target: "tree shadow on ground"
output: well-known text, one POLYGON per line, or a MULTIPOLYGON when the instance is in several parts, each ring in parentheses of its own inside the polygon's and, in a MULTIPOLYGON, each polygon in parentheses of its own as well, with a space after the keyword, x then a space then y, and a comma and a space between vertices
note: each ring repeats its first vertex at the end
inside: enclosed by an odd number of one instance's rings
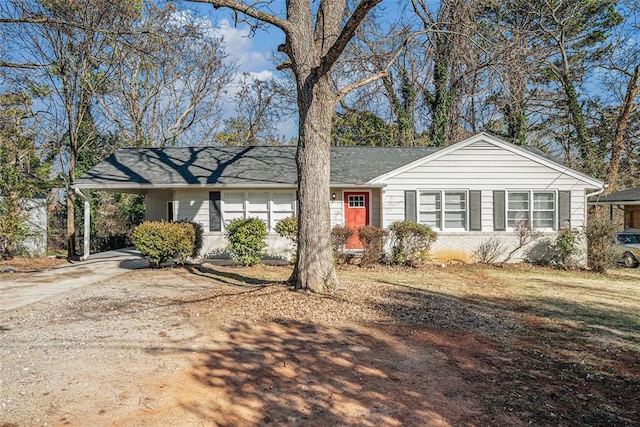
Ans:
POLYGON ((187 271, 195 275, 209 278, 228 285, 241 287, 254 286, 265 286, 284 283, 282 281, 272 280, 266 280, 262 278, 255 278, 240 274, 227 271, 221 269, 217 269, 211 266, 186 266, 187 271))
POLYGON ((455 350, 447 353, 469 380, 486 386, 485 403, 487 410, 498 407, 520 414, 527 423, 541 425, 569 424, 574 425, 634 425, 640 402, 640 364, 639 351, 640 325, 638 315, 617 310, 613 304, 582 304, 561 298, 531 297, 518 300, 473 295, 464 298, 397 285, 377 307, 402 324, 430 326, 439 330, 447 330, 461 338, 470 333, 480 340, 490 340, 496 343, 499 355, 493 354, 480 346, 475 353, 455 350), (469 357, 473 361, 472 366, 486 365, 486 371, 465 368, 469 357))
POLYGON ((204 402, 200 396, 182 400, 180 404, 183 410, 222 425, 260 425, 269 423, 275 425, 469 425, 480 413, 475 400, 476 393, 447 368, 447 357, 437 349, 415 346, 392 335, 367 333, 349 328, 323 327, 308 323, 284 321, 262 325, 237 324, 217 336, 215 347, 203 353, 199 363, 191 370, 191 377, 205 388, 208 398, 204 402))

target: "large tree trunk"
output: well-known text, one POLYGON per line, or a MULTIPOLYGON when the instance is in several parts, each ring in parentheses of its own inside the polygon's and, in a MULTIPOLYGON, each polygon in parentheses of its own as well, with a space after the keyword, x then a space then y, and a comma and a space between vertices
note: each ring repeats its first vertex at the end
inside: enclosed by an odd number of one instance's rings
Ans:
POLYGON ((327 75, 321 77, 315 84, 311 84, 312 78, 308 77, 298 91, 298 104, 300 108, 299 143, 296 157, 298 174, 298 219, 299 235, 306 237, 299 239, 297 250, 297 263, 290 280, 296 289, 307 289, 314 292, 325 292, 337 287, 338 281, 333 262, 330 240, 331 227, 330 220, 330 199, 329 195, 330 181, 330 156, 331 122, 336 103, 336 98, 330 87, 327 75))
MULTIPOLYGON (((331 121, 339 96, 333 92, 329 80, 329 72, 369 11, 382 0, 359 0, 352 14, 345 22, 346 0, 286 0, 286 20, 271 14, 267 6, 270 2, 249 2, 237 0, 195 0, 212 4, 216 7, 227 7, 261 21, 275 25, 285 32, 286 42, 277 48, 291 59, 280 68, 290 68, 295 76, 297 87, 297 99, 299 111, 299 136, 297 157, 298 183, 298 242, 296 266, 289 281, 298 289, 305 289, 316 292, 325 292, 336 286, 338 282, 333 263, 330 241, 330 159, 331 121)), ((350 89, 344 88, 339 92, 352 90, 358 86, 350 85, 350 89)))

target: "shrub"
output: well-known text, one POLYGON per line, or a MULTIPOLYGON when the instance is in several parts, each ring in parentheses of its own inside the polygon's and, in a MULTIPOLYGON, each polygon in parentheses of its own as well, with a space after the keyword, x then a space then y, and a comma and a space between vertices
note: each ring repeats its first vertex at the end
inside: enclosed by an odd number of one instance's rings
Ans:
POLYGON ((480 243, 473 253, 474 258, 478 262, 488 264, 495 263, 500 256, 504 251, 504 246, 501 241, 498 237, 494 236, 480 243))
POLYGON ((257 218, 248 218, 246 219, 237 219, 232 221, 227 225, 225 234, 229 242, 228 249, 234 261, 238 262, 245 266, 249 266, 259 263, 265 254, 267 230, 265 223, 261 220, 257 218))
POLYGON ((551 247, 551 257, 549 261, 550 264, 559 268, 568 269, 572 267, 571 258, 579 252, 578 237, 578 232, 567 229, 562 229, 557 235, 554 242, 551 247))
POLYGON ((502 262, 505 263, 509 262, 514 255, 520 250, 531 243, 543 236, 543 233, 533 228, 528 221, 523 221, 514 226, 513 230, 518 242, 515 248, 510 251, 502 262))
POLYGON ((185 260, 194 253, 194 243, 196 236, 194 226, 190 223, 147 222, 145 222, 135 228, 133 234, 133 241, 136 248, 148 258, 152 267, 157 267, 161 264, 169 259, 174 259, 179 263, 184 263, 185 260))
POLYGON ((344 247, 348 239, 353 235, 355 231, 353 228, 341 226, 334 226, 331 231, 331 244, 335 262, 340 263, 345 263, 345 256, 344 247))
POLYGON ((381 262, 383 256, 384 250, 385 239, 388 233, 387 230, 380 227, 366 226, 358 228, 358 236, 363 245, 363 252, 361 261, 361 265, 365 266, 381 262))
POLYGON ((298 229, 298 221, 296 217, 288 217, 282 219, 276 223, 275 230, 280 236, 289 240, 293 242, 293 246, 294 252, 289 261, 293 264, 296 260, 297 239, 298 229))
POLYGON ((391 262, 398 264, 410 266, 416 266, 426 261, 432 244, 437 239, 437 235, 428 225, 419 224, 408 220, 393 222, 390 227, 392 242, 391 262))
POLYGON ((589 269, 598 272, 604 272, 609 262, 609 255, 608 251, 612 243, 615 233, 618 228, 617 224, 608 219, 606 215, 602 213, 597 213, 589 218, 585 232, 585 236, 587 241, 588 253, 587 262, 589 269))
POLYGON ((185 223, 190 224, 193 226, 195 234, 193 244, 193 252, 190 256, 193 258, 198 258, 200 254, 203 247, 204 241, 204 229, 201 223, 192 221, 188 221, 180 221, 180 223, 185 223))
POLYGON ((0 198, 0 256, 4 258, 13 258, 16 254, 18 249, 18 245, 26 239, 29 231, 28 222, 28 214, 21 208, 19 203, 15 202, 19 209, 13 209, 10 205, 10 197, 0 198))
POLYGON ((283 219, 282 219, 276 223, 275 230, 280 236, 287 239, 291 241, 295 244, 297 244, 298 222, 297 217, 288 217, 283 219))

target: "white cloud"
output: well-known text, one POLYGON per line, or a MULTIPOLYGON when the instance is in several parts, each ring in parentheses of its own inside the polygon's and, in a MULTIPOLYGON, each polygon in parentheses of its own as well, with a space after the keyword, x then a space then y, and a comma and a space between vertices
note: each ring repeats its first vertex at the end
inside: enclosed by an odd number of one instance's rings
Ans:
POLYGON ((249 72, 263 68, 268 65, 266 53, 253 49, 253 40, 250 36, 250 28, 246 25, 236 27, 231 25, 228 20, 224 19, 219 21, 217 26, 211 28, 212 35, 223 40, 225 48, 230 60, 235 61, 239 68, 239 72, 249 72))
POLYGON ((284 136, 287 138, 292 138, 297 137, 298 127, 296 119, 292 117, 280 122, 274 123, 277 130, 276 135, 279 136, 284 136))

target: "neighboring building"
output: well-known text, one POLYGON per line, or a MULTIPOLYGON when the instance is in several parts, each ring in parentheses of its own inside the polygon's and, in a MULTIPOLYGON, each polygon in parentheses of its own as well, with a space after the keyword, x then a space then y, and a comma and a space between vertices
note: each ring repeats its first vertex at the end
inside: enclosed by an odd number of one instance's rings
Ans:
MULTIPOLYGON (((439 234, 431 255, 440 261, 453 260, 470 261, 474 248, 494 235, 503 240, 507 251, 515 246, 513 228, 518 222, 529 221, 535 228, 552 235, 561 228, 582 229, 586 222, 587 196, 603 190, 603 183, 551 160, 538 151, 513 145, 487 134, 479 135, 445 148, 361 147, 331 147, 331 188, 326 197, 331 209, 331 224, 355 227, 366 225, 388 227, 392 222, 407 219, 430 225, 439 234)), ((276 221, 296 213, 296 147, 290 146, 224 147, 120 149, 77 180, 74 186, 77 190, 94 189, 146 194, 147 220, 192 220, 202 223, 205 229, 204 254, 223 251, 226 245, 224 235, 225 223, 235 218, 258 217, 265 221, 270 232, 268 239, 271 253, 286 254, 291 245, 274 233, 276 221)), ((358 249, 356 244, 348 249, 358 249)))
POLYGON ((30 199, 24 199, 24 205, 28 212, 28 217, 27 222, 28 232, 24 241, 17 245, 17 253, 35 257, 40 256, 45 256, 47 252, 47 209, 46 198, 42 196, 38 196, 30 199))
POLYGON ((640 232, 640 187, 636 187, 620 191, 613 192, 608 195, 591 199, 589 203, 591 204, 608 205, 610 208, 610 213, 612 220, 615 216, 614 213, 614 209, 623 209, 624 215, 623 228, 629 231, 640 232))

